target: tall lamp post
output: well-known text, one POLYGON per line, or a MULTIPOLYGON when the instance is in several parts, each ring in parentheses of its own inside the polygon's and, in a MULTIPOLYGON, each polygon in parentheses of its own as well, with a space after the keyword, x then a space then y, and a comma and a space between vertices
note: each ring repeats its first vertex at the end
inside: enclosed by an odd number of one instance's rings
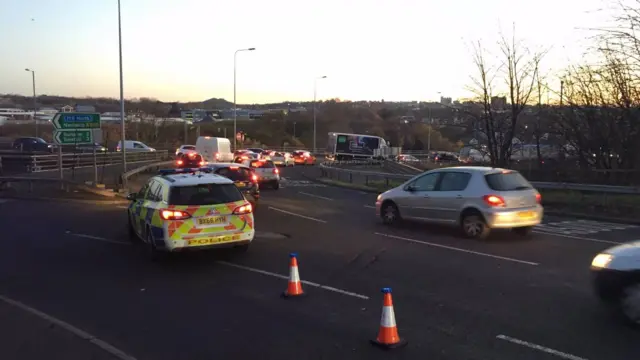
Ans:
POLYGON ((233 111, 234 127, 234 131, 233 135, 234 139, 234 151, 237 150, 237 126, 236 93, 236 74, 237 56, 238 52, 247 51, 253 51, 256 49, 252 47, 253 48, 248 48, 236 50, 234 54, 234 84, 233 88, 234 88, 233 102, 234 106, 233 111))
POLYGON ((311 151, 315 151, 316 147, 317 136, 316 131, 316 117, 317 110, 316 112, 317 91, 317 80, 327 78, 327 76, 321 76, 314 79, 314 91, 313 112, 313 150, 311 151))
POLYGON ((27 68, 24 71, 31 72, 32 76, 32 80, 33 100, 33 117, 35 124, 35 136, 38 137, 38 132, 39 134, 38 127, 38 122, 36 118, 37 106, 36 88, 35 77, 35 70, 34 70, 27 68))
POLYGON ((119 77, 120 85, 120 110, 121 132, 121 147, 123 167, 123 172, 127 171, 126 155, 125 140, 126 136, 125 131, 125 107, 123 89, 123 70, 122 47, 122 41, 121 18, 121 11, 120 0, 118 0, 118 28, 119 50, 119 77))

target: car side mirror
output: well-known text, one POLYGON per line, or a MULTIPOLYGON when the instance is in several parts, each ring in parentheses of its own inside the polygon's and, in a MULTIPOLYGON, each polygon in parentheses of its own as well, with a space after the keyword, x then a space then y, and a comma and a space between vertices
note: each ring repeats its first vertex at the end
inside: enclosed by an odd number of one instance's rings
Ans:
POLYGON ((126 198, 127 200, 134 201, 137 199, 137 194, 135 193, 131 193, 126 196, 126 198))
POLYGON ((407 185, 405 188, 405 191, 412 192, 416 191, 416 190, 415 186, 411 185, 407 185))

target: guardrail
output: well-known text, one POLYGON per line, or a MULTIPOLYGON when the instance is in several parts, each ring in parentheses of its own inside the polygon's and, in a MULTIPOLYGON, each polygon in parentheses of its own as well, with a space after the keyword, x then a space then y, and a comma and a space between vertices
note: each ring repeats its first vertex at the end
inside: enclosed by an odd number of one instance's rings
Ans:
POLYGON ((124 190, 128 190, 128 185, 130 179, 143 173, 150 172, 157 172, 162 167, 170 166, 174 164, 173 159, 168 161, 157 162, 151 164, 136 168, 122 174, 121 177, 121 183, 124 190))
MULTIPOLYGON (((60 154, 34 155, 18 155, 9 154, 7 155, 1 155, 3 166, 7 172, 11 167, 14 170, 30 173, 56 170, 60 168, 60 154)), ((94 166, 94 162, 98 166, 102 166, 113 165, 122 163, 122 153, 118 152, 102 152, 94 154, 90 153, 63 153, 61 157, 63 169, 90 167, 94 166)), ((154 152, 127 152, 126 156, 128 163, 146 162, 163 160, 168 158, 168 151, 156 151, 154 152)))
MULTIPOLYGON (((359 183, 367 186, 376 185, 382 185, 389 187, 412 178, 417 174, 396 174, 380 172, 348 169, 334 167, 327 163, 322 163, 319 167, 321 170, 321 176, 338 181, 346 181, 352 183, 359 183)), ((538 182, 531 182, 532 185, 538 189, 551 190, 567 190, 581 192, 590 192, 607 194, 636 195, 640 195, 640 187, 603 185, 572 183, 538 182)))

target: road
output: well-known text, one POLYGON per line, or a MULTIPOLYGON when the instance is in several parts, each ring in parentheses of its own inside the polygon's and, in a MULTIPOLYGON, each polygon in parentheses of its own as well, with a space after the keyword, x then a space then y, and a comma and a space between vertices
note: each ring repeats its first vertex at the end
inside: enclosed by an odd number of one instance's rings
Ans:
POLYGON ((639 333, 621 326, 601 308, 591 292, 588 265, 595 254, 615 243, 640 239, 640 227, 549 217, 531 240, 516 238, 505 232, 483 243, 459 238, 454 231, 415 224, 400 228, 384 227, 373 215, 374 194, 325 186, 311 182, 301 175, 311 168, 282 169, 286 180, 280 191, 265 191, 255 215, 258 234, 248 253, 240 254, 228 251, 176 257, 165 263, 150 263, 139 245, 129 243, 126 237, 126 214, 122 206, 0 200, 0 225, 9 231, 1 239, 3 250, 0 254, 0 295, 21 302, 81 329, 140 360, 233 358, 330 359, 519 359, 624 360, 640 358, 639 333), (368 344, 378 331, 382 302, 381 287, 391 287, 400 336, 410 341, 407 347, 388 354, 368 344), (298 252, 301 279, 308 297, 286 301, 278 296, 285 289, 289 252, 298 252))

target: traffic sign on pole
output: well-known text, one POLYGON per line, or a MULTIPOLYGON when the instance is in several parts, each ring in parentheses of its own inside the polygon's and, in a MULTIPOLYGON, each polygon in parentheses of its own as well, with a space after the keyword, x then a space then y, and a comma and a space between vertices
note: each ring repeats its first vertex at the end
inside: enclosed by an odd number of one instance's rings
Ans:
POLYGON ((54 142, 61 145, 68 145, 81 144, 94 143, 93 138, 93 131, 90 129, 84 129, 80 130, 54 130, 54 142))
POLYGON ((80 113, 77 112, 73 113, 57 113, 52 120, 55 129, 99 129, 101 124, 100 123, 100 114, 96 113, 80 113))

